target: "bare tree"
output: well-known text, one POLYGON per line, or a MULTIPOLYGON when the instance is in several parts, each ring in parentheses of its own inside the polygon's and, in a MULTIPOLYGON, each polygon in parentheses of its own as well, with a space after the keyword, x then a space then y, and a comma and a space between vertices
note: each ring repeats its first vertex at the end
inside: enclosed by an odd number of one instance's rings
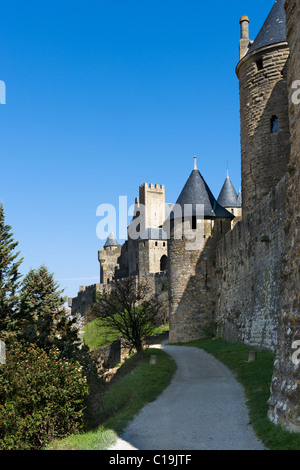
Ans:
POLYGON ((165 311, 157 296, 151 292, 146 282, 137 282, 135 278, 126 278, 124 279, 115 281, 110 291, 106 291, 98 297, 96 302, 90 308, 90 313, 94 318, 98 318, 102 325, 117 329, 122 337, 130 344, 131 348, 140 353, 143 349, 143 340, 148 336, 152 334, 155 328, 162 325, 165 320, 165 311))

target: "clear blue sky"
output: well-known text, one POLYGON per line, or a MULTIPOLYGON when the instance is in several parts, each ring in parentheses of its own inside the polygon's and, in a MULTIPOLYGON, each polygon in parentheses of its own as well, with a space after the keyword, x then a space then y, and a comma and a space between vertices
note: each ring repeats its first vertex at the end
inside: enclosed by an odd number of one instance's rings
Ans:
POLYGON ((24 260, 22 273, 45 264, 60 283, 67 296, 75 296, 80 285, 88 285, 99 281, 98 249, 102 249, 103 242, 96 237, 96 208, 103 203, 118 204, 118 196, 127 195, 130 205, 138 194, 138 186, 144 182, 165 184, 167 202, 175 202, 193 167, 193 156, 198 155, 198 167, 216 198, 225 180, 228 160, 231 179, 237 191, 240 186, 240 135, 238 81, 234 71, 238 61, 239 19, 244 14, 250 16, 250 37, 254 40, 274 1, 243 0, 206 2, 198 0, 118 0, 28 1, 12 0, 1 4, 0 27, 0 79, 6 83, 6 105, 0 105, 1 138, 0 155, 0 198, 4 204, 7 222, 12 226, 24 260))

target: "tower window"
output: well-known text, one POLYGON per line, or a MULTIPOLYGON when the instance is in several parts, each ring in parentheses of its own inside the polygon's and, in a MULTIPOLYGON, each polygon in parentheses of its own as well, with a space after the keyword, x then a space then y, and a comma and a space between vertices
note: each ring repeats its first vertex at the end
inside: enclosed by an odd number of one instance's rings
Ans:
POLYGON ((279 120, 277 116, 272 116, 271 121, 271 133, 275 134, 279 132, 279 120))
POLYGON ((263 69, 263 59, 261 58, 257 60, 256 63, 257 71, 259 71, 263 69))

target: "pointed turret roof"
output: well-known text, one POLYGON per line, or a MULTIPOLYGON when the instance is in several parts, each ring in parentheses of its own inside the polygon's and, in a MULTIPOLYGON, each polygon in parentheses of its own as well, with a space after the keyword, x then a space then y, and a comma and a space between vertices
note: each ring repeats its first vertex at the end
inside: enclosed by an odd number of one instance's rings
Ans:
POLYGON ((285 0, 276 0, 276 1, 267 18, 256 38, 252 44, 249 47, 247 54, 262 48, 278 43, 287 41, 286 34, 286 17, 285 10, 284 6, 285 0))
POLYGON ((241 189, 239 190, 238 199, 238 207, 242 207, 242 196, 241 189))
MULTIPOLYGON (((184 205, 192 205, 192 214, 193 216, 197 215, 196 209, 196 205, 204 205, 204 218, 208 219, 221 218, 233 218, 234 216, 217 202, 207 184, 197 168, 196 157, 195 158, 194 168, 189 177, 176 203, 182 207, 182 214, 184 209, 184 205)), ((170 219, 174 218, 174 214, 171 213, 170 219)))
POLYGON ((105 243, 104 248, 108 247, 119 246, 120 246, 114 234, 114 232, 111 232, 105 243))
POLYGON ((217 201, 221 206, 225 207, 230 208, 240 207, 240 205, 238 201, 238 196, 230 179, 227 171, 227 176, 221 191, 217 200, 217 201))

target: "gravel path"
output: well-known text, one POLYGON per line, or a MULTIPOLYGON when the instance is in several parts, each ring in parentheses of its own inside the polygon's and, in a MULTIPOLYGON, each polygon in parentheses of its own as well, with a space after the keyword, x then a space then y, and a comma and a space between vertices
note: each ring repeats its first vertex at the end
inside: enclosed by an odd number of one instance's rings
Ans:
POLYGON ((255 450, 263 450, 264 446, 256 437, 249 421, 248 412, 243 388, 236 380, 232 372, 210 355, 200 349, 196 348, 163 344, 161 347, 177 362, 177 370, 171 383, 155 402, 145 406, 139 414, 129 425, 122 436, 110 450, 255 450))

